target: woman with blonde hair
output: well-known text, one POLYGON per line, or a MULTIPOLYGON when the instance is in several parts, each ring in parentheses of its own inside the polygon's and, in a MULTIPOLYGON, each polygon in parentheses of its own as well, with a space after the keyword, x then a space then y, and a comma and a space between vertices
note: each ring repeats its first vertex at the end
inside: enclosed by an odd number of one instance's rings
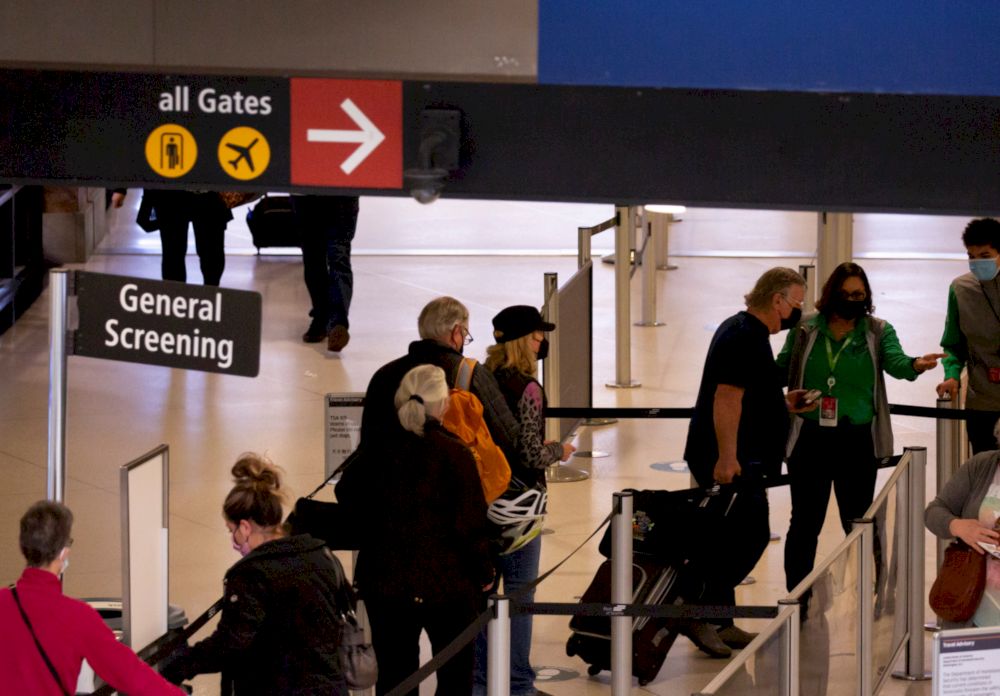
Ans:
MULTIPOLYGON (((449 391, 443 370, 435 365, 420 365, 405 373, 394 396, 398 420, 405 432, 399 437, 380 444, 376 472, 364 460, 347 469, 336 489, 337 498, 364 527, 356 578, 372 627, 372 642, 380 665, 376 693, 385 694, 418 668, 420 630, 426 630, 435 655, 472 623, 484 606, 482 593, 492 585, 494 572, 490 557, 485 501, 473 453, 439 422, 449 404, 449 391)), ((468 645, 437 671, 437 695, 466 696, 472 689, 473 651, 468 645)))
MULTIPOLYGON (((518 457, 509 461, 512 475, 510 488, 490 507, 489 518, 499 526, 498 571, 504 585, 503 592, 509 596, 538 577, 541 539, 539 535, 545 510, 545 469, 551 464, 567 460, 575 449, 570 443, 545 442, 544 429, 545 394, 537 379, 537 363, 548 355, 548 342, 545 333, 556 329, 555 324, 544 321, 536 307, 516 305, 504 309, 493 318, 495 344, 487 349, 486 367, 493 373, 507 402, 519 425, 518 457)), ((533 696, 541 693, 534 686, 535 673, 530 664, 531 615, 521 614, 511 620, 511 656, 510 693, 514 696, 533 696)), ((484 632, 476 640, 476 694, 486 693, 486 641, 484 632)), ((521 599, 533 602, 533 590, 521 599)))
POLYGON ((222 672, 233 684, 232 693, 238 696, 253 694, 348 695, 348 688, 339 664, 340 614, 350 608, 337 606, 337 597, 343 597, 343 571, 338 561, 325 547, 323 542, 306 534, 287 537, 282 532, 284 493, 279 469, 263 456, 247 452, 231 467, 235 485, 223 503, 223 516, 235 550, 243 557, 225 573, 222 617, 216 630, 163 671, 176 682, 201 673, 222 672))

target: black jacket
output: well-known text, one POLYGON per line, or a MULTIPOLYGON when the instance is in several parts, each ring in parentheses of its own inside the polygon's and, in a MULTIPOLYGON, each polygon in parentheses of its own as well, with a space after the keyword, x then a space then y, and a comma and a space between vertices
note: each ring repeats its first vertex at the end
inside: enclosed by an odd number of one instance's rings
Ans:
POLYGON ((233 691, 237 696, 286 694, 347 696, 348 689, 340 670, 337 651, 340 635, 335 598, 339 580, 344 575, 338 561, 327 552, 322 542, 307 535, 298 535, 263 543, 229 569, 224 580, 224 603, 219 626, 211 636, 193 646, 187 656, 171 669, 173 673, 188 678, 196 674, 224 671, 233 683, 233 691))
MULTIPOLYGON (((426 339, 410 343, 408 354, 385 365, 376 372, 370 381, 365 397, 361 429, 361 447, 369 447, 396 440, 406 432, 399 423, 394 397, 402 379, 410 369, 423 364, 433 364, 443 369, 449 386, 454 387, 462 354, 450 347, 434 340, 426 339)), ((517 461, 518 425, 505 400, 492 374, 481 364, 476 364, 469 390, 482 402, 484 419, 492 437, 510 461, 517 461)))
POLYGON ((363 529, 356 579, 362 597, 384 597, 402 600, 420 599, 430 603, 446 603, 459 595, 474 599, 493 577, 485 503, 476 463, 467 447, 437 422, 428 419, 423 438, 401 428, 399 438, 380 450, 381 455, 376 461, 363 458, 347 469, 335 490, 338 500, 363 529))

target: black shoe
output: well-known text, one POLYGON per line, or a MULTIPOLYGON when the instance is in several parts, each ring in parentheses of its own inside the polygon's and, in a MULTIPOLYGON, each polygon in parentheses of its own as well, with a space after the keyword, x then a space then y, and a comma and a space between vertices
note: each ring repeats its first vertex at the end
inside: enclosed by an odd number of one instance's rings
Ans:
POLYGON ((713 626, 703 621, 691 621, 680 631, 685 635, 703 652, 713 658, 727 658, 731 656, 731 650, 721 639, 713 626))
POLYGON ((746 647, 758 634, 745 631, 734 625, 730 625, 716 632, 719 639, 729 647, 733 649, 741 649, 746 647))
POLYGON ((320 321, 313 318, 308 329, 302 336, 302 340, 307 343, 317 343, 322 341, 328 334, 325 321, 320 321))
POLYGON ((348 344, 350 337, 348 330, 344 325, 335 325, 329 332, 327 336, 327 350, 333 352, 340 352, 348 344))

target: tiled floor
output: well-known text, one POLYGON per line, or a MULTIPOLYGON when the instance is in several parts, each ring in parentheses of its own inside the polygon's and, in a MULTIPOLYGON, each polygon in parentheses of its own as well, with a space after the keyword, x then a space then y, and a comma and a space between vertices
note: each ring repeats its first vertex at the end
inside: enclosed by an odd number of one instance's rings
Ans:
MULTIPOLYGON (((541 304, 542 274, 554 270, 567 279, 576 266, 571 256, 355 256, 356 280, 350 346, 338 356, 298 340, 307 323, 308 301, 297 256, 248 256, 246 238, 236 229, 223 283, 229 287, 255 290, 263 294, 264 326, 260 376, 250 379, 72 357, 69 361, 67 501, 77 516, 73 565, 66 578, 66 591, 82 597, 120 594, 118 467, 160 443, 170 444, 171 600, 195 617, 218 596, 224 571, 235 559, 221 519, 221 501, 231 485, 226 472, 242 450, 263 450, 284 468, 295 495, 307 493, 323 476, 323 394, 364 390, 374 369, 403 353, 416 334, 416 315, 429 298, 448 293, 462 299, 471 309, 472 356, 483 357, 493 313, 509 303, 541 304)), ((777 264, 797 265, 802 259, 742 258, 676 258, 679 269, 658 274, 659 328, 632 329, 632 377, 643 384, 639 389, 611 389, 603 386, 614 378, 613 266, 598 263, 595 268, 593 381, 595 406, 691 406, 708 342, 718 322, 742 307, 742 297, 763 270, 777 264)), ((48 306, 46 294, 0 340, 0 481, 0 578, 14 579, 22 566, 16 543, 16 520, 30 502, 45 495, 48 306)), ((607 514, 613 492, 624 488, 679 488, 688 486, 688 475, 650 466, 681 459, 686 425, 684 421, 626 421, 580 433, 579 447, 608 451, 609 457, 572 461, 592 475, 587 481, 552 485, 541 567, 550 567, 580 543, 607 514)), ((921 354, 935 350, 942 328, 947 284, 965 268, 959 260, 865 260, 876 296, 877 313, 894 324, 908 353, 921 354)), ((566 656, 567 618, 539 617, 535 620, 534 664, 576 674, 571 679, 538 685, 557 696, 609 693, 608 673, 589 679, 583 662, 566 656)), ((154 239, 121 224, 106 246, 120 253, 95 255, 85 269, 158 279, 159 260, 154 239)), ((636 693, 681 694, 699 690, 726 662, 706 659, 685 639, 678 640, 657 680, 636 693)), ((595 541, 583 549, 538 589, 538 601, 564 601, 582 594, 599 562, 595 541)), ((741 604, 771 604, 784 595, 781 541, 774 541, 753 573, 757 582, 738 591, 741 604)), ((891 402, 932 406, 941 368, 913 383, 889 382, 891 402)), ((915 418, 895 418, 897 451, 905 445, 926 445, 934 462, 934 422, 915 418)), ((465 214, 500 229, 511 204, 466 203, 465 214)), ((789 516, 788 492, 779 488, 771 494, 772 528, 784 536, 789 516)), ((545 210, 546 226, 560 228, 572 240, 579 222, 570 209, 545 210)), ((461 229, 468 219, 425 219, 418 223, 443 235, 461 229)), ((842 537, 832 507, 820 552, 831 550, 842 537)), ((884 694, 929 694, 928 684, 891 683, 884 694)), ((394 208, 378 229, 419 227, 394 208)), ((217 679, 203 676, 195 682, 199 694, 217 694, 217 679)), ((515 215, 526 230, 533 210, 520 204, 515 215)), ((639 281, 633 283, 634 316, 638 313, 639 281)), ((198 279, 196 258, 189 256, 189 271, 198 279)), ((773 224, 781 226, 784 214, 771 213, 773 224)), ((594 224, 611 208, 599 208, 594 224)))

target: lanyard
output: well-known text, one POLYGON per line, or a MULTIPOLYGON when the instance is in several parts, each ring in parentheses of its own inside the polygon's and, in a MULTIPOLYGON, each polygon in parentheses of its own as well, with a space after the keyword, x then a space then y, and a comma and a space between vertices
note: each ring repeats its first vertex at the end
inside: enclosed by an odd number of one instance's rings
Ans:
POLYGON ((832 376, 841 355, 848 346, 853 341, 853 337, 849 335, 834 357, 831 342, 829 336, 825 336, 827 357, 830 370, 830 375, 826 383, 831 391, 836 383, 836 378, 832 376))

